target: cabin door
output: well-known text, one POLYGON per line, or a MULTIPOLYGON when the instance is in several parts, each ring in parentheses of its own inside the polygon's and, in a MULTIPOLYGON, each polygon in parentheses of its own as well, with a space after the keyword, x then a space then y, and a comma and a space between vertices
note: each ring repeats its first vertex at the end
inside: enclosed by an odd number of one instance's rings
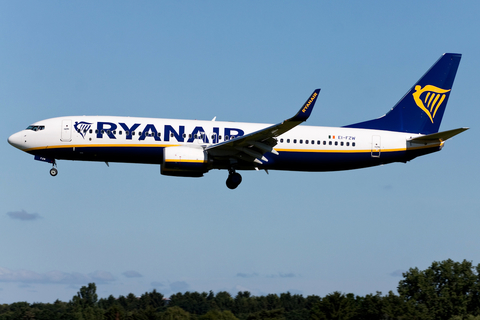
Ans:
POLYGON ((69 120, 62 120, 61 135, 61 141, 65 142, 69 142, 71 141, 72 133, 72 128, 73 130, 71 123, 73 121, 69 120))

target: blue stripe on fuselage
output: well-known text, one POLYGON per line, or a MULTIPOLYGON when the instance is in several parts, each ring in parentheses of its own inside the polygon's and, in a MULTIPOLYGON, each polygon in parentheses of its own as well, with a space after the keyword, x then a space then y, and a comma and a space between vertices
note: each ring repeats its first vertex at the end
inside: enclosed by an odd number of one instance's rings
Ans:
MULTIPOLYGON (((280 151, 278 156, 270 153, 264 155, 269 160, 261 165, 249 162, 241 162, 238 169, 253 169, 256 167, 262 169, 280 170, 301 171, 331 171, 353 169, 367 167, 394 162, 405 162, 422 155, 440 150, 439 146, 421 149, 397 151, 382 151, 379 157, 372 157, 371 152, 366 151, 358 152, 280 151)), ((166 146, 90 146, 86 147, 78 146, 66 148, 66 147, 30 150, 29 153, 52 159, 71 160, 98 161, 133 163, 161 164, 163 160, 163 150, 166 146)), ((217 168, 214 163, 212 168, 217 168)))

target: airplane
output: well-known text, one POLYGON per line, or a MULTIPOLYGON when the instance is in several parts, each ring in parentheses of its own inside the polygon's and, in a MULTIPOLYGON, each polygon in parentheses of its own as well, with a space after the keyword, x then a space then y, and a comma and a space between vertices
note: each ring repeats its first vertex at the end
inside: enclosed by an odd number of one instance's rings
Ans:
POLYGON ((417 157, 441 150, 446 140, 468 129, 467 127, 438 132, 461 58, 461 54, 445 53, 414 85, 390 111, 380 118, 339 127, 299 126, 309 118, 321 89, 314 91, 294 116, 277 124, 248 123, 212 121, 102 116, 70 116, 47 119, 35 123, 9 137, 8 141, 12 146, 33 155, 34 159, 52 164, 50 174, 55 177, 58 173, 56 160, 75 160, 112 162, 158 164, 162 175, 185 177, 201 177, 211 169, 228 169, 227 188, 236 189, 243 178, 237 171, 246 170, 281 170, 318 172, 356 169, 398 162, 405 163, 417 157))

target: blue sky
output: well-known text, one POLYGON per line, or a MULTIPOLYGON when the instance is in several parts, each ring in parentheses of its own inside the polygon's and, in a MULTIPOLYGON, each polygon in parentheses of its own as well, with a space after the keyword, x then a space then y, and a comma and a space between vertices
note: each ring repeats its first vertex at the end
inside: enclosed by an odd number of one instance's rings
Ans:
POLYGON ((433 261, 466 259, 480 264, 478 148, 469 144, 478 133, 478 75, 480 68, 479 18, 480 4, 470 0, 458 5, 450 1, 424 2, 269 1, 236 3, 220 1, 133 2, 129 1, 0 1, 0 136, 4 139, 0 149, 0 303, 70 300, 83 284, 96 282, 99 296, 137 294, 156 289, 167 296, 178 291, 249 291, 256 295, 285 292, 324 295, 334 291, 364 295, 369 293, 395 291, 402 272, 411 267, 427 268, 433 261), (51 178, 48 165, 8 145, 8 136, 41 119, 70 115, 109 115, 218 120, 275 123, 293 115, 316 87, 322 88, 308 125, 341 126, 378 117, 386 113, 444 52, 462 52, 463 56, 440 130, 467 126, 471 129, 447 142, 443 151, 400 164, 335 173, 244 172, 242 185, 234 191, 225 188, 226 172, 216 170, 199 179, 160 176, 159 166, 59 161, 59 176, 51 178))

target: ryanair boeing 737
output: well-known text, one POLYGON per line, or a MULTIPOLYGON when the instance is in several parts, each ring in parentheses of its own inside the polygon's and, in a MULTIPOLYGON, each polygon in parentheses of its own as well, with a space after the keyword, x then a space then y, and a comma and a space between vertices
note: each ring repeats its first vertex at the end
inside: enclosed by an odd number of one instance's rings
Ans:
POLYGON ((242 181, 239 170, 255 170, 328 171, 355 169, 396 162, 407 162, 417 157, 441 150, 446 140, 468 129, 462 128, 438 132, 461 58, 460 54, 445 53, 387 114, 377 119, 353 124, 342 127, 327 127, 299 126, 310 116, 321 89, 316 89, 294 116, 275 125, 252 123, 166 119, 101 116, 73 116, 54 118, 37 122, 7 138, 11 145, 34 156, 36 160, 52 163, 50 175, 57 176, 56 160, 75 160, 158 164, 162 175, 189 177, 200 177, 212 169, 226 169, 229 173, 226 183, 228 188, 235 189, 242 181))

